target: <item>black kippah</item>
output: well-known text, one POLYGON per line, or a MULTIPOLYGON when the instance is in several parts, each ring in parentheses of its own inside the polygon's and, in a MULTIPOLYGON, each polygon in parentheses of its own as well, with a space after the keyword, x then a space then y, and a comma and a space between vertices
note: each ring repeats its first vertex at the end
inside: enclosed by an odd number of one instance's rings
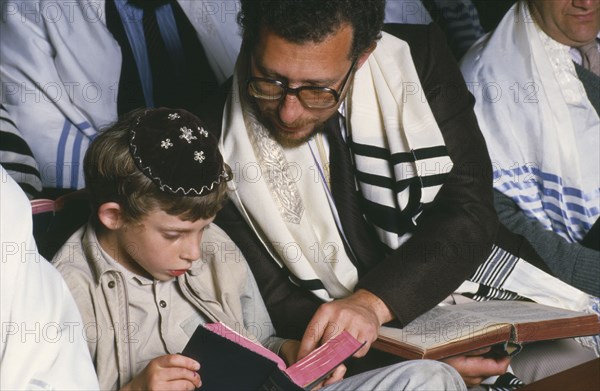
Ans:
POLYGON ((192 114, 182 109, 159 108, 146 110, 143 114, 136 119, 130 132, 130 151, 138 168, 158 186, 162 191, 180 195, 196 196, 210 193, 222 180, 228 180, 228 175, 224 168, 223 158, 218 149, 216 137, 205 129, 199 119, 192 114))

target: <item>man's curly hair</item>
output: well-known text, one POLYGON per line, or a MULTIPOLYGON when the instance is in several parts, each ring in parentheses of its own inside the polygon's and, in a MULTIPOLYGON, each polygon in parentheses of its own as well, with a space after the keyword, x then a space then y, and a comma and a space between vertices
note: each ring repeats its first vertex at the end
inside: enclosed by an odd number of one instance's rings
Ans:
POLYGON ((241 10, 238 16, 238 22, 242 28, 244 39, 251 47, 255 44, 261 27, 265 27, 288 41, 299 44, 307 42, 320 42, 332 33, 338 30, 342 24, 349 24, 353 29, 353 39, 351 52, 348 57, 352 60, 357 58, 375 42, 380 38, 385 14, 385 0, 241 0, 241 10))

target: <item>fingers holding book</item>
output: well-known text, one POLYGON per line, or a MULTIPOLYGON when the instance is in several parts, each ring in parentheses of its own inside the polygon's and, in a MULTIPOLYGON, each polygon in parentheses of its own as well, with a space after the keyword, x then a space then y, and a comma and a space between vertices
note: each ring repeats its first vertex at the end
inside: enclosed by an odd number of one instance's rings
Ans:
POLYGON ((149 390, 153 389, 168 390, 193 390, 201 386, 202 382, 197 372, 200 368, 200 364, 196 361, 190 358, 177 354, 166 355, 160 356, 150 361, 143 371, 133 378, 133 380, 120 390, 122 391, 137 390, 142 389, 149 390))

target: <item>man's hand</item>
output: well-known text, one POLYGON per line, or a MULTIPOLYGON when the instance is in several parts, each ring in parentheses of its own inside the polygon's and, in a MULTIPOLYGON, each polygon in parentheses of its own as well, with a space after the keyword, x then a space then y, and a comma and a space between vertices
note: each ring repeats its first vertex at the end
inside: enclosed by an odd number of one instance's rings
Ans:
POLYGON ((160 356, 150 361, 144 370, 135 377, 132 381, 122 388, 122 391, 145 390, 193 390, 202 384, 199 376, 197 372, 201 365, 193 359, 181 355, 173 354, 169 355, 160 356))
POLYGON ((287 339, 281 346, 279 350, 279 355, 285 362, 287 366, 293 365, 298 359, 298 351, 300 347, 300 341, 297 340, 287 339))
POLYGON ((343 364, 342 364, 335 368, 335 369, 331 374, 320 383, 313 387, 311 391, 315 391, 320 389, 321 388, 335 383, 342 380, 347 369, 345 365, 343 364))
POLYGON ((468 387, 476 386, 488 377, 492 376, 501 375, 505 373, 511 360, 509 356, 496 358, 484 356, 492 349, 488 347, 467 353, 464 355, 456 356, 441 360, 455 368, 461 376, 468 387))
POLYGON ((363 357, 369 349, 372 342, 377 339, 379 327, 393 318, 389 308, 375 295, 365 290, 358 290, 349 297, 321 305, 309 323, 303 337, 298 354, 299 359, 304 357, 321 344, 345 330, 361 342, 366 342, 365 346, 355 353, 354 357, 363 357))

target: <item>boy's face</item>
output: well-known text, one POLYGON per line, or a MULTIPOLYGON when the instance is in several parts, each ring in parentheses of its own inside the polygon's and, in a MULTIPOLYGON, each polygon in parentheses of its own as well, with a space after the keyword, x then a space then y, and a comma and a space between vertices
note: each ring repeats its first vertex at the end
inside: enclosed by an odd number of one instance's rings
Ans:
POLYGON ((125 224, 115 231, 117 261, 134 273, 158 280, 166 281, 184 274, 201 255, 201 240, 204 231, 214 218, 185 221, 176 216, 172 216, 160 210, 156 210, 146 215, 139 223, 125 224))

